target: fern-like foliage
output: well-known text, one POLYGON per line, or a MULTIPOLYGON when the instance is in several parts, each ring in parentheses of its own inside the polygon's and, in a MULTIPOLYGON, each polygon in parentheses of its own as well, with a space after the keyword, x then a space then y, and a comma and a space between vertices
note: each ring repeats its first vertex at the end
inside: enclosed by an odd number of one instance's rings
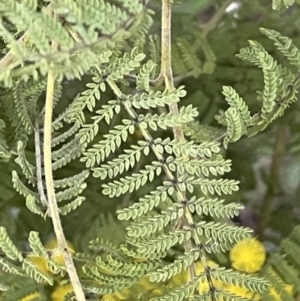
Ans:
MULTIPOLYGON (((28 259, 24 258, 22 254, 10 239, 7 233, 5 228, 1 227, 0 230, 0 246, 5 255, 9 258, 7 259, 2 258, 0 263, 3 271, 11 274, 25 277, 26 275, 33 279, 39 283, 49 283, 51 286, 53 283, 53 279, 38 269, 33 262, 28 259), (14 261, 18 261, 19 265, 15 265, 14 261)), ((35 254, 39 256, 49 257, 45 248, 42 244, 36 232, 32 232, 30 235, 29 241, 32 249, 35 254)))
POLYGON ((205 37, 196 29, 195 32, 191 39, 183 38, 179 38, 176 40, 172 49, 173 66, 175 75, 180 75, 188 73, 188 74, 197 78, 202 74, 212 73, 214 69, 215 65, 216 58, 205 37))
POLYGON ((272 0, 272 7, 274 10, 278 10, 283 8, 287 8, 295 3, 295 0, 272 0))
MULTIPOLYGON (((193 105, 181 106, 176 114, 164 111, 181 101, 187 94, 183 86, 169 89, 161 88, 154 79, 158 62, 152 41, 149 57, 143 51, 148 44, 146 38, 153 20, 144 1, 63 0, 52 2, 46 8, 40 9, 37 1, 0 1, 0 16, 17 29, 0 24, 0 35, 13 55, 12 62, 0 70, 1 91, 4 95, 0 115, 0 155, 2 160, 14 159, 20 169, 12 171, 12 181, 15 189, 23 196, 30 211, 46 219, 48 212, 47 188, 44 179, 43 151, 44 92, 48 92, 46 77, 50 69, 55 75, 53 103, 56 111, 63 96, 64 80, 87 79, 86 89, 77 95, 66 108, 53 118, 51 126, 53 138, 51 142, 55 195, 60 215, 66 215, 81 205, 85 198, 82 193, 87 186, 86 181, 90 173, 101 182, 103 194, 115 199, 121 196, 136 193, 138 200, 117 211, 118 219, 127 222, 125 240, 118 245, 100 238, 90 241, 90 252, 76 254, 75 258, 81 265, 83 273, 81 280, 85 294, 97 297, 118 292, 146 280, 152 292, 157 282, 167 289, 154 300, 179 301, 191 298, 202 300, 245 300, 217 286, 218 281, 260 293, 267 290, 268 282, 263 279, 213 265, 209 259, 211 253, 226 253, 239 241, 251 236, 251 230, 226 222, 237 214, 242 207, 239 203, 226 202, 226 197, 237 191, 239 181, 225 177, 231 169, 232 162, 222 156, 222 147, 238 140, 243 136, 253 136, 264 129, 295 101, 300 77, 281 65, 258 42, 250 41, 250 46, 241 50, 238 56, 262 69, 264 77, 264 89, 258 93, 258 100, 262 103, 260 111, 252 116, 244 101, 233 88, 226 86, 222 90, 229 107, 215 118, 225 129, 219 129, 193 122, 198 113, 193 105), (73 160, 86 165, 79 173, 58 178, 55 173, 73 160), (188 281, 168 287, 170 281, 187 269, 188 281), (172 139, 172 130, 180 131, 183 127, 190 138, 172 139), (128 137, 137 131, 141 132, 140 140, 128 145, 128 137), (28 155, 28 142, 34 140, 34 161, 28 155), (53 41, 60 47, 54 53, 50 46, 53 41), (201 261, 203 272, 196 269, 196 261, 201 261), (19 42, 14 37, 16 32, 23 34, 19 42), (204 291, 204 283, 208 283, 209 289, 204 291)), ((210 73, 214 70, 215 57, 204 36, 198 33, 195 42, 181 38, 176 41, 173 51, 175 73, 185 73, 197 77, 202 73, 210 73)), ((54 284, 54 277, 41 271, 30 256, 25 257, 13 243, 4 228, 0 226, 0 246, 6 257, 0 260, 2 270, 17 277, 29 278, 39 283, 54 284)), ((52 259, 36 232, 30 232, 28 242, 34 256, 46 259, 48 269, 54 274, 64 275, 66 268, 52 259)), ((299 51, 289 39, 272 30, 261 29, 262 33, 269 37, 290 63, 299 66, 299 51)), ((287 282, 298 289, 300 285, 294 269, 290 267, 288 260, 277 254, 270 258, 271 265, 278 261, 278 272, 286 274, 287 282)), ((283 243, 283 248, 290 248, 289 255, 293 261, 298 251, 296 241, 288 240, 283 243)), ((15 293, 11 300, 27 296, 37 288, 33 285, 15 293)), ((138 300, 147 300, 147 292, 137 296, 138 300)), ((8 286, 4 280, 0 287, 6 290, 8 286)), ((71 292, 64 299, 71 300, 73 296, 71 292)))
MULTIPOLYGON (((93 117, 95 127, 84 128, 85 121, 83 111, 87 109, 93 112, 96 102, 100 100, 100 95, 106 88, 103 76, 115 81, 137 70, 144 55, 134 48, 130 54, 120 52, 124 38, 140 47, 152 23, 151 11, 145 8, 142 1, 98 1, 89 2, 60 1, 42 8, 37 1, 11 2, 0 2, 1 17, 6 21, 0 25, 0 35, 6 42, 9 53, 2 59, 1 64, 6 67, 0 69, 2 102, 0 114, 1 122, 0 133, 1 159, 7 161, 13 156, 21 170, 13 170, 12 175, 13 186, 26 200, 26 205, 31 212, 46 218, 48 214, 47 189, 44 180, 43 145, 44 98, 46 90, 46 75, 53 62, 56 66, 56 79, 53 102, 55 107, 62 99, 62 79, 81 78, 85 73, 94 74, 93 83, 87 85, 87 90, 73 102, 52 121, 52 167, 54 172, 66 166, 70 161, 78 158, 97 133, 97 125, 102 118, 110 118, 103 112, 99 112, 99 118, 93 117), (34 160, 28 156, 27 145, 29 138, 34 140, 34 160), (49 43, 54 40, 59 44, 59 50, 51 54, 49 43), (14 35, 16 30, 23 36, 17 41, 14 35), (99 73, 99 65, 103 71, 99 73), (9 23, 15 26, 5 26, 9 23)), ((90 173, 87 169, 83 169, 77 174, 60 178, 54 177, 54 185, 60 214, 65 215, 77 208, 86 198, 80 195, 86 187, 85 181, 90 173)), ((53 280, 39 270, 35 262, 22 256, 9 240, 7 234, 3 232, 1 247, 10 260, 18 260, 22 266, 15 266, 8 261, 2 260, 2 269, 17 276, 26 277, 53 285, 53 280)), ((36 257, 48 258, 48 252, 33 233, 28 241, 36 257)), ((150 61, 139 74, 140 89, 147 89, 144 83, 149 81, 149 74, 156 65, 150 61)), ((54 274, 63 273, 65 269, 49 259, 47 263, 48 269, 54 274)), ((19 289, 16 295, 11 294, 13 301, 30 295, 34 290, 19 289)), ((168 124, 179 122, 168 115, 168 124)), ((1 288, 8 289, 4 283, 1 288)), ((111 108, 107 105, 108 115, 111 108)), ((155 120, 160 118, 156 115, 155 120)))
MULTIPOLYGON (((23 120, 27 119, 24 127, 28 126, 28 131, 34 133, 35 145, 35 162, 31 162, 27 158, 25 151, 25 147, 20 140, 17 147, 17 154, 16 163, 21 167, 22 173, 28 183, 36 187, 34 191, 23 183, 17 171, 14 171, 12 176, 14 188, 22 195, 26 198, 27 207, 33 212, 43 216, 47 213, 47 204, 45 187, 44 182, 44 171, 42 156, 43 151, 42 146, 43 135, 40 121, 43 117, 43 110, 39 113, 37 103, 31 104, 36 106, 35 109, 28 106, 33 113, 29 116, 25 100, 21 97, 18 101, 24 103, 22 111, 23 120)), ((85 180, 89 174, 88 170, 83 170, 79 174, 61 179, 57 179, 54 184, 57 190, 57 200, 61 205, 60 210, 63 215, 75 209, 84 201, 84 197, 78 196, 86 187, 85 180), (72 201, 64 202, 71 199, 72 201)), ((61 134, 58 134, 53 140, 53 150, 52 154, 53 166, 54 171, 64 166, 72 160, 76 159, 81 154, 82 149, 77 138, 74 138, 74 134, 80 129, 76 122, 61 134)), ((62 113, 53 123, 53 132, 59 130, 63 125, 63 118, 66 113, 62 113)), ((57 98, 57 102, 61 96, 61 86, 58 85, 55 94, 57 98)), ((36 91, 33 90, 31 95, 27 92, 28 99, 32 99, 32 95, 36 95, 36 91)))
POLYGON ((5 135, 4 137, 5 131, 5 122, 2 120, 0 120, 0 142, 1 140, 0 149, 1 149, 0 154, 1 160, 6 161, 8 161, 10 159, 11 155, 9 148, 6 142, 5 135))
MULTIPOLYGON (((228 104, 229 108, 225 112, 220 110, 220 114, 216 116, 217 121, 221 124, 227 127, 227 132, 223 139, 224 146, 227 147, 228 143, 237 141, 244 135, 250 137, 265 129, 269 124, 284 113, 285 109, 297 100, 297 95, 299 87, 299 76, 290 69, 281 65, 264 49, 262 45, 254 41, 250 41, 250 46, 242 49, 237 56, 242 59, 250 62, 262 69, 264 78, 264 91, 258 91, 258 99, 262 104, 261 110, 251 116, 249 108, 239 94, 231 87, 223 86, 223 93, 228 104)), ((299 56, 300 50, 294 45, 290 39, 273 30, 261 28, 261 32, 274 41, 275 45, 278 49, 288 60, 291 64, 299 66, 299 56)))
POLYGON ((287 238, 283 239, 280 245, 280 249, 276 252, 270 256, 265 267, 262 272, 265 278, 267 278, 272 283, 273 289, 263 294, 263 300, 266 301, 273 300, 274 296, 278 296, 283 300, 294 300, 293 295, 298 294, 300 289, 299 272, 299 260, 297 255, 299 250, 300 238, 300 227, 296 226, 287 238))
MULTIPOLYGON (((118 59, 118 69, 124 69, 123 65, 130 66, 131 70, 123 70, 103 77, 103 81, 113 90, 117 99, 108 101, 92 118, 93 123, 84 124, 78 135, 83 143, 89 144, 99 131, 99 123, 103 120, 109 125, 113 119, 123 108, 129 117, 113 127, 98 143, 86 148, 82 161, 93 170, 93 175, 102 179, 112 179, 103 185, 103 193, 113 198, 142 189, 147 191, 146 185, 158 177, 163 179, 161 185, 143 195, 137 203, 118 211, 119 219, 133 221, 127 228, 126 243, 111 251, 109 256, 95 257, 96 265, 87 264, 83 267, 86 275, 98 281, 105 281, 106 285, 98 289, 97 293, 109 294, 132 284, 144 275, 149 275, 151 281, 156 282, 165 281, 175 276, 186 268, 193 265, 194 260, 200 257, 206 262, 208 253, 226 252, 238 241, 250 236, 251 230, 227 224, 216 220, 230 218, 237 214, 241 206, 233 203, 226 204, 220 196, 230 194, 238 189, 238 181, 222 178, 223 175, 230 171, 231 161, 223 159, 220 153, 220 143, 211 141, 198 144, 193 142, 180 142, 170 139, 154 138, 152 133, 159 128, 165 129, 190 123, 197 114, 196 110, 190 106, 181 108, 177 116, 151 113, 140 115, 137 110, 150 110, 177 102, 186 94, 182 87, 168 91, 155 91, 149 86, 137 95, 126 94, 118 87, 117 80, 122 81, 125 73, 139 71, 144 72, 140 62, 145 56, 132 52, 130 56, 126 55, 118 59), (116 154, 131 133, 138 127, 144 138, 119 155, 116 154), (151 151, 155 158, 151 163, 128 175, 122 175, 136 166, 143 156, 149 156, 151 151), (180 256, 171 264, 165 261, 173 248, 181 245, 185 249, 184 256, 180 256), (196 188, 203 197, 192 196, 196 188), (140 257, 146 261, 139 264, 133 263, 140 257), (158 209, 165 203, 170 204, 163 210, 158 209)), ((243 275, 220 269, 215 273, 208 268, 201 277, 206 278, 220 279, 226 283, 234 281, 238 285, 254 290, 263 291, 266 287, 266 282, 252 278, 246 283, 243 275)), ((184 286, 178 287, 162 296, 160 300, 186 299, 193 291, 200 278, 196 277, 192 282, 184 286)), ((100 87, 92 91, 96 86, 96 77, 90 86, 90 93, 100 93, 100 87)), ((212 284, 210 295, 214 295, 214 288, 212 284)), ((249 116, 244 112, 245 118, 249 116)), ((151 61, 145 64, 151 65, 151 61)), ((140 85, 138 80, 136 86, 140 85)))
POLYGON ((28 36, 35 36, 30 39, 30 48, 24 43, 18 43, 14 38, 13 33, 9 32, 3 25, 1 29, 1 35, 7 42, 9 48, 14 54, 14 64, 2 70, 0 77, 6 86, 12 86, 14 78, 22 78, 26 81, 29 75, 36 79, 41 75, 46 75, 52 60, 58 63, 56 70, 57 75, 61 80, 64 76, 70 79, 76 77, 80 78, 93 64, 107 63, 108 47, 113 47, 115 43, 132 35, 133 40, 138 37, 142 38, 151 23, 150 12, 143 10, 143 6, 140 1, 112 3, 108 1, 93 0, 93 2, 85 2, 77 3, 70 1, 62 1, 55 3, 54 7, 50 6, 38 12, 36 3, 30 6, 27 2, 4 1, 0 3, 0 9, 2 16, 17 27, 20 32, 26 32, 22 38, 26 41, 28 36), (60 51, 50 55, 50 43, 54 39, 60 46, 60 51), (52 17, 50 13, 53 8, 62 20, 52 17), (142 21, 145 29, 134 30, 134 26, 138 27, 142 21), (132 32, 123 29, 124 24, 128 24, 132 32), (73 28, 73 24, 81 24, 80 27, 73 28), (148 19, 148 25, 143 21, 148 19), (22 68, 17 68, 26 63, 22 68), (90 5, 95 9, 90 9, 90 5), (69 14, 64 14, 67 10, 69 14))

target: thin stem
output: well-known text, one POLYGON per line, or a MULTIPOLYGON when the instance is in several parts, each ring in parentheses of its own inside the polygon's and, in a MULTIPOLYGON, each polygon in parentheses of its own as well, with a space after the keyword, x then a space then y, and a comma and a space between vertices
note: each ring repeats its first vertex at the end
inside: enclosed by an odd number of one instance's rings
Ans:
MULTIPOLYGON (((72 257, 69 251, 65 236, 63 230, 61 222, 55 193, 53 176, 52 167, 51 136, 52 132, 51 128, 52 120, 53 98, 54 94, 55 76, 55 67, 53 63, 49 67, 47 85, 46 99, 45 110, 44 133, 44 161, 45 175, 47 194, 49 209, 51 215, 55 233, 59 248, 63 255, 66 267, 77 301, 86 301, 84 293, 78 276, 76 271, 72 257)), ((56 51, 58 47, 57 43, 52 42, 52 51, 56 51)))
POLYGON ((285 153, 286 135, 286 126, 282 124, 278 128, 276 138, 270 171, 270 174, 268 187, 260 208, 260 216, 258 224, 256 229, 256 233, 258 237, 262 237, 264 231, 268 225, 271 216, 272 208, 272 202, 274 198, 280 190, 280 182, 279 177, 280 167, 285 153))
MULTIPOLYGON (((160 74, 164 79, 166 89, 170 90, 174 89, 174 83, 171 62, 171 0, 162 0, 162 16, 161 49, 161 70, 160 74)), ((214 287, 209 270, 209 267, 205 257, 205 253, 202 249, 201 255, 201 259, 206 276, 210 287, 212 300, 216 300, 214 291, 214 287)), ((194 222, 193 217, 187 207, 185 207, 185 213, 182 219, 178 220, 178 226, 182 227, 186 225, 193 226, 194 222)), ((184 134, 181 126, 175 126, 173 130, 175 140, 179 142, 184 142, 185 140, 184 134)), ((178 107, 176 102, 172 103, 174 104, 169 105, 169 109, 175 117, 179 115, 178 107)), ((195 228, 192 235, 197 247, 202 246, 202 243, 195 228)), ((177 194, 178 202, 186 201, 186 195, 184 191, 180 191, 180 189, 177 189, 177 194)), ((196 273, 194 264, 189 266, 189 272, 191 280, 195 279, 196 273)), ((192 248, 192 244, 191 241, 185 241, 184 246, 185 252, 190 252, 192 248)), ((171 172, 169 171, 167 166, 164 166, 165 171, 171 172)), ((177 173, 177 177, 180 177, 181 173, 177 173)))
POLYGON ((37 186, 40 199, 42 205, 47 209, 48 207, 47 199, 45 195, 43 182, 42 175, 43 174, 42 169, 42 162, 43 158, 42 157, 42 153, 41 149, 42 149, 40 137, 39 124, 39 120, 38 115, 35 120, 34 134, 35 138, 35 152, 36 166, 36 170, 37 186))
MULTIPOLYGON (((161 48, 161 70, 160 74, 164 79, 165 86, 168 91, 174 89, 173 75, 171 63, 171 0, 162 0, 162 15, 161 48)), ((182 128, 179 126, 173 128, 174 138, 179 142, 183 142, 185 140, 182 128)), ((168 107, 171 113, 175 116, 179 115, 178 107, 176 101, 168 107)))
POLYGON ((226 9, 228 6, 233 0, 226 0, 220 7, 219 9, 213 17, 206 23, 204 25, 202 28, 202 32, 203 36, 205 36, 215 28, 219 22, 223 15, 226 11, 226 9))
POLYGON ((162 20, 161 43, 161 72, 160 72, 164 79, 167 91, 174 88, 173 79, 173 77, 171 63, 171 1, 169 0, 163 0, 162 3, 162 20))

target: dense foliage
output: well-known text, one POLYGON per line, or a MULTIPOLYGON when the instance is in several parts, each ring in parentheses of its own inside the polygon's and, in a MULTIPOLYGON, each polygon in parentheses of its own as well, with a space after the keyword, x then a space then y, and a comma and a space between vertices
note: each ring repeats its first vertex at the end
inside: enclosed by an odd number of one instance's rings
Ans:
POLYGON ((300 104, 297 100, 300 83, 300 8, 294 1, 217 0, 153 1, 137 0, 31 1, 0 0, 0 44, 2 56, 0 67, 0 245, 3 255, 0 259, 1 272, 0 277, 1 301, 68 300, 178 300, 297 300, 300 290, 299 260, 300 242, 299 214, 300 172, 300 104), (169 4, 172 8, 171 49, 168 44, 167 12, 169 4), (66 259, 75 264, 75 279, 71 267, 65 264, 66 259), (169 68, 169 49, 171 53, 172 75, 169 68))

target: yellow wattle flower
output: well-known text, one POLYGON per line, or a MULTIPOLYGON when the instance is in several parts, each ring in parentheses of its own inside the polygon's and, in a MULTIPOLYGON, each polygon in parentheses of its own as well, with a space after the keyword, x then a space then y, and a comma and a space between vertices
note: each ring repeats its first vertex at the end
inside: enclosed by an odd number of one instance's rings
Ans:
POLYGON ((65 296, 69 293, 73 292, 73 289, 71 284, 69 284, 62 286, 58 286, 53 292, 51 295, 51 301, 64 301, 65 296))
POLYGON ((244 298, 254 301, 258 301, 262 299, 261 298, 260 295, 247 289, 246 287, 240 287, 232 284, 230 285, 225 285, 224 289, 229 292, 241 297, 244 298))
MULTIPOLYGON (((48 241, 45 245, 46 248, 50 250, 50 256, 53 261, 61 265, 64 265, 64 261, 63 256, 60 251, 56 248, 58 248, 58 244, 56 240, 53 239, 48 241)), ((27 258, 31 261, 37 266, 40 271, 47 275, 52 275, 52 272, 48 269, 47 264, 47 258, 38 256, 32 253, 28 254, 27 258)), ((73 247, 71 243, 67 241, 67 243, 69 247, 69 251, 73 251, 73 247)))
POLYGON ((103 301, 117 301, 121 300, 119 299, 113 294, 105 294, 107 295, 103 295, 101 299, 103 301))
POLYGON ((164 294, 164 289, 160 288, 156 288, 151 291, 152 295, 154 295, 156 297, 163 296, 164 294))
MULTIPOLYGON (((284 282, 280 276, 271 268, 269 268, 270 275, 271 274, 274 278, 275 276, 277 280, 282 286, 282 290, 286 293, 292 296, 294 293, 294 289, 293 285, 290 285, 284 282)), ((280 292, 277 291, 274 286, 271 286, 268 293, 269 293, 269 295, 273 297, 275 301, 284 301, 281 297, 280 292)))
MULTIPOLYGON (((64 265, 64 261, 63 256, 59 250, 57 249, 58 247, 58 243, 56 239, 51 239, 53 240, 49 240, 45 245, 46 248, 52 250, 54 250, 53 251, 51 255, 51 259, 60 265, 64 265)), ((73 246, 69 241, 67 241, 68 249, 71 253, 74 253, 73 246)))
MULTIPOLYGON (((190 275, 188 269, 186 269, 179 273, 174 276, 170 281, 168 285, 170 288, 177 287, 185 283, 187 283, 191 280, 190 275)), ((204 293, 208 292, 210 288, 208 283, 206 279, 205 280, 199 283, 198 288, 199 293, 204 293)), ((196 263, 195 261, 195 270, 196 276, 198 276, 204 272, 204 269, 201 261, 197 261, 196 263)), ((217 279, 213 279, 213 283, 214 287, 219 288, 223 286, 222 282, 217 279)), ((207 263, 209 267, 219 267, 217 266, 219 265, 214 262, 209 260, 207 263)))
POLYGON ((113 297, 111 298, 115 298, 119 300, 126 300, 130 295, 130 289, 128 288, 123 289, 121 292, 114 292, 116 293, 109 295, 113 297))
POLYGON ((43 257, 37 256, 33 254, 29 254, 27 257, 30 261, 34 263, 37 268, 43 273, 50 276, 51 275, 52 275, 51 271, 47 268, 47 259, 43 257))
POLYGON ((165 284, 163 283, 158 283, 152 282, 150 281, 148 276, 143 276, 139 281, 139 282, 132 284, 129 288, 125 288, 121 291, 110 294, 108 294, 104 295, 101 299, 101 301, 130 301, 135 300, 140 298, 142 299, 149 300, 156 297, 163 296, 165 293, 165 284))
POLYGON ((26 296, 21 299, 17 300, 20 301, 33 301, 37 299, 37 298, 41 296, 39 292, 33 292, 26 296))
MULTIPOLYGON (((269 291, 270 296, 272 296, 273 297, 275 301, 285 301, 283 300, 282 299, 280 293, 276 291, 277 290, 273 287, 271 287, 269 291)), ((293 294, 293 286, 291 285, 285 284, 283 288, 284 291, 288 294, 292 296, 293 294)))
POLYGON ((149 291, 149 290, 153 290, 154 289, 158 287, 156 286, 160 285, 156 282, 152 282, 150 281, 148 276, 143 276, 145 277, 142 277, 138 283, 145 289, 149 291))
POLYGON ((233 268, 239 271, 249 273, 253 273, 259 271, 263 265, 265 261, 266 257, 266 252, 263 244, 254 238, 248 238, 239 242, 231 249, 230 254, 230 259, 232 263, 233 268))

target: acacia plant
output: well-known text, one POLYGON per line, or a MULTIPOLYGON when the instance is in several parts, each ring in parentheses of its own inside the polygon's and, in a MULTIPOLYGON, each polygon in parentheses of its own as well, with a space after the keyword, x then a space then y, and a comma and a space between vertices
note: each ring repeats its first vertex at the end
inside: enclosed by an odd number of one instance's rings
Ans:
MULTIPOLYGON (((2 300, 105 300, 213 300, 292 300, 300 291, 299 265, 300 231, 297 226, 272 254, 259 274, 249 274, 232 269, 226 260, 228 252, 238 243, 252 236, 252 229, 231 222, 244 206, 238 199, 239 180, 228 175, 235 163, 225 155, 231 144, 264 131, 276 119, 282 116, 288 107, 295 105, 300 84, 300 51, 290 38, 273 29, 260 28, 261 34, 274 44, 281 56, 279 60, 259 42, 250 39, 248 47, 241 48, 237 57, 252 64, 264 77, 257 77, 262 87, 256 94, 258 106, 251 110, 234 87, 223 84, 221 109, 213 122, 203 122, 203 104, 206 100, 205 91, 189 87, 195 81, 203 82, 218 66, 218 58, 207 36, 215 27, 231 1, 221 2, 220 9, 203 28, 179 13, 193 2, 130 0, 21 0, 0 0, 0 29, 2 58, 0 62, 0 152, 3 182, 12 184, 3 185, 4 204, 19 198, 19 205, 12 205, 5 213, 0 229, 0 245, 4 255, 0 259, 2 300), (48 239, 53 228, 55 246, 50 247, 41 242, 48 239), (65 233, 72 234, 75 252, 68 242, 65 233), (106 214, 109 201, 117 216, 106 214), (190 35, 176 36, 177 32, 190 31, 190 35), (13 210, 26 203, 26 210, 13 210), (13 229, 24 229, 19 237, 13 229), (190 26, 179 28, 185 22, 190 26)), ((292 6, 294 1, 273 0, 273 10, 292 6)), ((258 234, 262 234, 267 225, 260 223, 258 234)), ((193 1, 204 8, 208 1, 193 1)), ((269 214, 266 201, 264 213, 269 214)))

